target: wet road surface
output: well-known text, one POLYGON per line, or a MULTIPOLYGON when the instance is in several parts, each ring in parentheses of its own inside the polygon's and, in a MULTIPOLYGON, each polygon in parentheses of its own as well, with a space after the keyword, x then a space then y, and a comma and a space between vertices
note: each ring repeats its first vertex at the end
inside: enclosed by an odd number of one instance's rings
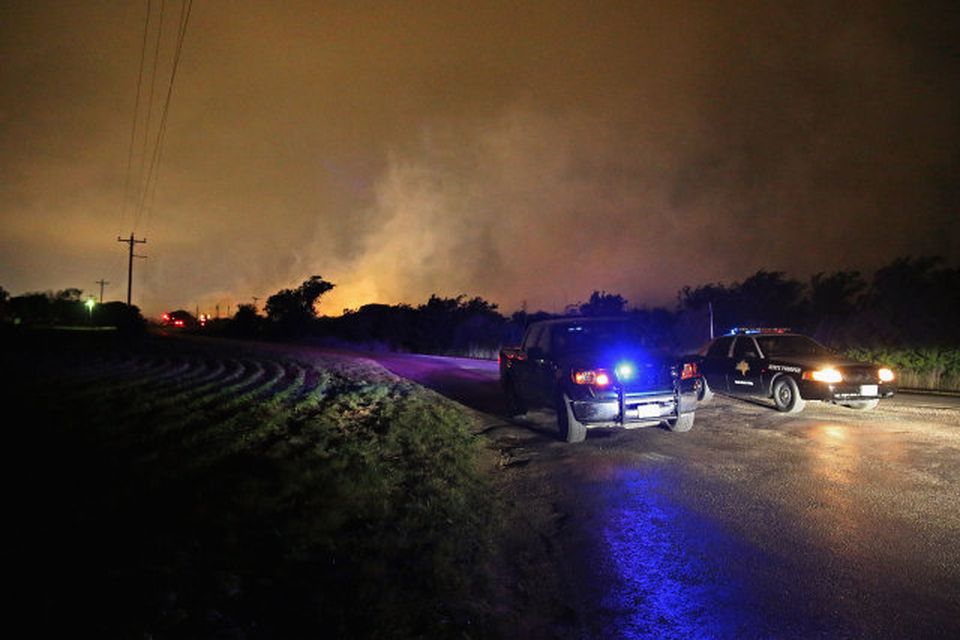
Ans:
POLYGON ((657 428, 591 431, 585 443, 569 445, 558 441, 551 413, 533 413, 512 422, 503 417, 495 362, 421 356, 383 355, 374 357, 388 369, 434 389, 482 413, 486 433, 500 448, 506 498, 532 530, 535 549, 524 549, 519 570, 537 577, 524 587, 531 614, 517 623, 525 637, 603 638, 960 638, 960 401, 951 397, 899 395, 869 413, 811 402, 802 414, 787 416, 763 405, 719 396, 699 409, 693 431, 680 434, 657 428))

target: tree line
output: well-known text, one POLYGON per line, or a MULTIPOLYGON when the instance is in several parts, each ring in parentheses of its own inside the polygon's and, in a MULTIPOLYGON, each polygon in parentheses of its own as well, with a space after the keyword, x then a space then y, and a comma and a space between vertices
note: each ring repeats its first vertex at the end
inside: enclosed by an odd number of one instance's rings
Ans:
MULTIPOLYGON (((941 257, 902 257, 868 274, 855 271, 821 272, 801 281, 781 271, 761 270, 741 281, 682 287, 673 308, 634 306, 620 294, 594 290, 587 301, 569 306, 564 315, 600 316, 627 315, 643 326, 650 337, 667 348, 689 351, 736 326, 777 326, 809 334, 836 348, 924 347, 951 348, 960 346, 960 333, 955 329, 960 312, 960 269, 947 265, 941 257)), ((369 304, 335 317, 317 315, 322 297, 336 286, 315 274, 295 288, 281 290, 268 298, 263 315, 254 305, 240 305, 232 318, 208 322, 203 331, 238 338, 311 340, 328 344, 344 343, 389 350, 491 357, 505 344, 517 344, 529 322, 556 316, 546 311, 502 313, 496 304, 479 297, 431 295, 423 304, 369 304)), ((144 322, 137 309, 118 302, 95 306, 91 317, 78 289, 11 296, 0 286, 0 317, 9 322, 35 324, 109 324, 133 327, 144 322)))
POLYGON ((7 325, 44 326, 71 326, 113 327, 122 331, 134 333, 142 331, 147 325, 137 306, 129 306, 122 302, 113 302, 88 304, 90 299, 83 300, 83 290, 76 288, 68 288, 60 291, 32 292, 13 297, 0 285, 0 322, 7 325))
MULTIPOLYGON (((627 315, 643 326, 650 337, 667 348, 689 351, 698 348, 710 338, 738 326, 780 326, 813 336, 834 348, 914 347, 960 347, 960 333, 955 328, 960 312, 960 269, 948 266, 941 257, 901 257, 869 274, 853 271, 820 272, 805 280, 794 279, 784 272, 761 270, 741 281, 682 287, 673 308, 634 306, 620 294, 594 290, 587 301, 569 306, 564 315, 600 316, 627 315)), ((264 316, 252 305, 241 305, 234 318, 219 324, 219 331, 240 337, 313 339, 330 343, 342 342, 400 351, 491 356, 504 344, 516 344, 530 322, 557 316, 543 311, 503 314, 496 304, 479 297, 433 295, 420 305, 368 304, 337 317, 317 316, 316 309, 321 297, 336 286, 314 275, 295 289, 284 289, 268 299, 264 316)))

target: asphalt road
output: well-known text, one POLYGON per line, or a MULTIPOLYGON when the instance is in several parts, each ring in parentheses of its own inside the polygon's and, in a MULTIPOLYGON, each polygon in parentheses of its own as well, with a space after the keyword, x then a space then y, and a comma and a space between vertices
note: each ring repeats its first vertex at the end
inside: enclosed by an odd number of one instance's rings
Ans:
POLYGON ((495 362, 424 356, 378 355, 373 357, 394 373, 417 381, 480 412, 485 432, 500 450, 503 490, 518 522, 533 532, 517 545, 517 576, 525 595, 527 614, 518 616, 518 637, 599 638, 960 638, 960 399, 942 396, 897 395, 869 413, 811 402, 802 414, 787 416, 763 405, 719 396, 699 409, 693 430, 679 435, 659 428, 590 431, 585 443, 570 445, 558 441, 552 415, 543 411, 513 421, 504 418, 495 362))

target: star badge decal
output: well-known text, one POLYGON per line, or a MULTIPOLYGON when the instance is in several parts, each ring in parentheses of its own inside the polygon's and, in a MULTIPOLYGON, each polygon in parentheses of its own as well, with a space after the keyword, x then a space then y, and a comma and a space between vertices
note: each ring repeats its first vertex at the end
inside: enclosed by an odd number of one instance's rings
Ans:
POLYGON ((735 367, 741 374, 745 376, 750 369, 750 367, 746 360, 741 360, 735 367))

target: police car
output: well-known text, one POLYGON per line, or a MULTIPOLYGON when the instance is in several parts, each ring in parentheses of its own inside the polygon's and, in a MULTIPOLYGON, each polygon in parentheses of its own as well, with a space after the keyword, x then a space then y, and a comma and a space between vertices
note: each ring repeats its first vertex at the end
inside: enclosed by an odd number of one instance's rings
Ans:
POLYGON ((876 408, 880 399, 891 396, 896 392, 894 372, 888 368, 874 364, 851 360, 808 337, 782 328, 739 328, 708 343, 700 353, 700 370, 705 382, 701 391, 701 400, 709 400, 714 392, 772 400, 777 410, 789 413, 801 412, 807 400, 825 401, 861 410, 876 408))

